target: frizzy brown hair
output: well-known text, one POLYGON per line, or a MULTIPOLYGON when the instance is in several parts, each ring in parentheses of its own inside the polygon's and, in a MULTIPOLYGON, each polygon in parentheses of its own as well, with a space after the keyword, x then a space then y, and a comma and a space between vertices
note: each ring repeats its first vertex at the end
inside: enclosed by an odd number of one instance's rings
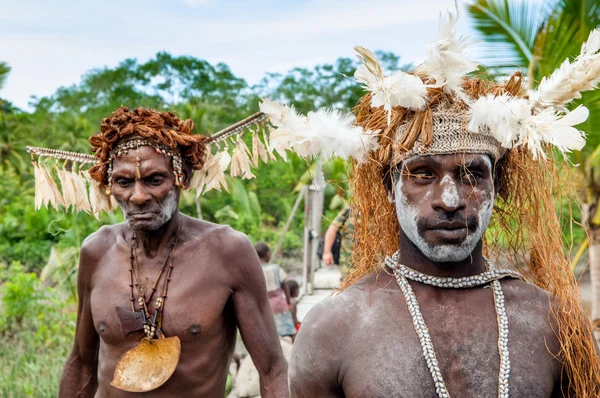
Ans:
MULTIPOLYGON (((551 316, 557 329, 555 333, 560 343, 559 359, 563 364, 565 379, 563 394, 589 398, 600 396, 600 362, 590 324, 579 296, 577 283, 570 267, 569 257, 563 252, 562 232, 556 206, 567 194, 561 185, 560 173, 561 159, 553 159, 551 150, 547 150, 550 160, 534 160, 530 152, 520 147, 508 151, 500 161, 503 171, 500 176, 494 213, 485 240, 485 250, 494 260, 500 252, 514 265, 519 266, 523 274, 535 285, 549 292, 552 302, 551 316)), ((414 111, 394 107, 389 126, 384 108, 372 108, 370 94, 366 94, 356 108, 357 122, 364 130, 380 131, 379 148, 370 154, 369 162, 353 163, 351 179, 352 194, 351 203, 354 222, 354 249, 352 255, 353 272, 348 276, 341 287, 342 291, 368 274, 380 272, 383 259, 399 249, 399 225, 394 205, 388 201, 390 163, 394 150, 409 150, 418 135, 403 140, 401 149, 396 141, 395 133, 401 125, 417 118, 414 111)), ((466 80, 463 84, 464 93, 475 99, 488 94, 520 96, 522 75, 516 73, 505 86, 476 79, 466 80)), ((440 103, 450 103, 458 109, 467 110, 467 105, 445 93, 439 88, 429 90, 430 103, 424 113, 430 109, 434 111, 440 103)), ((418 126, 418 134, 429 134, 424 130, 429 126, 425 123, 418 126)))
POLYGON ((89 171, 91 177, 102 184, 108 185, 108 171, 111 152, 121 140, 129 136, 138 135, 153 143, 179 150, 183 163, 193 170, 201 169, 206 159, 207 151, 206 144, 208 137, 200 135, 193 135, 194 123, 191 119, 181 120, 172 112, 159 112, 151 109, 137 108, 132 111, 127 107, 122 106, 113 113, 110 117, 103 119, 100 128, 101 132, 90 137, 89 141, 95 154, 99 159, 99 163, 91 167, 89 171))

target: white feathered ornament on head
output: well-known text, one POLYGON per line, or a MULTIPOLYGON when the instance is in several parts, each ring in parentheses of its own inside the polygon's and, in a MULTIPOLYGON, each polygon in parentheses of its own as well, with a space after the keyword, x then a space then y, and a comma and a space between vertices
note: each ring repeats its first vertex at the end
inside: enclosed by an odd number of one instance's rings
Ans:
MULTIPOLYGON (((357 126, 354 115, 322 109, 304 116, 297 113, 293 108, 264 99, 259 108, 268 116, 272 126, 271 137, 272 148, 284 156, 285 150, 291 150, 304 157, 322 155, 326 157, 337 156, 362 162, 378 148, 380 153, 391 153, 391 142, 395 142, 394 151, 403 153, 376 158, 380 161, 398 160, 413 153, 427 154, 429 147, 432 152, 441 153, 445 149, 435 148, 439 131, 448 129, 438 126, 442 113, 465 118, 464 135, 491 134, 497 142, 488 144, 481 152, 496 154, 515 147, 527 148, 537 158, 546 159, 545 147, 550 144, 563 153, 581 149, 585 143, 585 134, 574 127, 587 119, 588 111, 582 105, 570 113, 564 105, 580 97, 582 91, 594 89, 600 80, 600 30, 593 31, 574 62, 567 61, 551 76, 543 79, 537 90, 524 93, 520 86, 521 79, 511 79, 519 82, 519 87, 512 87, 510 94, 505 90, 466 90, 472 80, 467 76, 478 69, 478 63, 470 59, 466 51, 471 44, 468 37, 457 37, 458 6, 456 2, 456 15, 446 12, 440 16, 440 29, 436 40, 427 47, 427 59, 412 72, 399 70, 386 75, 377 57, 371 50, 358 46, 354 48, 361 63, 354 76, 369 94, 365 99, 373 109, 383 109, 386 125, 375 123, 361 123, 362 128, 357 126), (392 123, 393 114, 401 115, 392 123)), ((451 145, 448 152, 460 149, 451 145)))

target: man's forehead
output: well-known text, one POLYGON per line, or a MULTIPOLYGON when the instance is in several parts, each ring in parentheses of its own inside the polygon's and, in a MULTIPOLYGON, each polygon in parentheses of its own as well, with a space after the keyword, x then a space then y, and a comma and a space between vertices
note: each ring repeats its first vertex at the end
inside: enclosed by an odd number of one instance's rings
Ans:
POLYGON ((113 169, 113 174, 121 170, 135 170, 139 151, 140 167, 142 172, 149 169, 156 171, 170 171, 171 157, 158 152, 153 148, 149 146, 141 146, 137 149, 131 149, 117 157, 113 161, 112 167, 113 169))
POLYGON ((415 155, 405 160, 400 164, 400 168, 407 167, 411 167, 419 165, 426 165, 432 167, 442 167, 446 166, 453 167, 457 166, 476 167, 483 167, 487 166, 491 169, 492 164, 489 156, 485 154, 457 153, 453 154, 427 155, 415 155))

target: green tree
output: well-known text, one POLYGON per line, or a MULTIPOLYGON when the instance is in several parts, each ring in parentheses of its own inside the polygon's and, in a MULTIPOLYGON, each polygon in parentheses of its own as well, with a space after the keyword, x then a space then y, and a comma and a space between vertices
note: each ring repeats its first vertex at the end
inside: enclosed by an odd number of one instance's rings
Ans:
POLYGON ((0 62, 0 89, 2 88, 4 84, 9 72, 10 72, 10 68, 8 64, 4 62, 0 62))
MULTIPOLYGON (((574 57, 579 54, 582 45, 587 39, 591 31, 600 26, 600 3, 596 0, 556 0, 534 3, 523 1, 495 0, 477 0, 467 7, 475 27, 484 39, 486 63, 492 75, 522 70, 528 78, 529 88, 535 88, 542 78, 551 74, 565 59, 574 57)), ((583 222, 586 228, 590 247, 590 271, 592 276, 593 310, 592 318, 595 323, 600 322, 600 90, 583 93, 583 98, 573 104, 573 108, 583 103, 590 111, 590 118, 579 127, 587 133, 588 143, 582 151, 573 154, 573 163, 581 166, 574 167, 572 172, 581 175, 583 181, 580 198, 583 211, 583 222)))

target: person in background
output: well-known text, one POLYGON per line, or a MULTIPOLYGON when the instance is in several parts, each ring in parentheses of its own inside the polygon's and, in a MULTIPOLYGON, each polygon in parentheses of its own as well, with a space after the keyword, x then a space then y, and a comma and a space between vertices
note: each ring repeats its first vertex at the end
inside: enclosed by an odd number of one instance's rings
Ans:
POLYGON ((268 296, 279 336, 283 337, 287 336, 294 340, 296 332, 294 319, 289 309, 290 301, 290 293, 287 285, 285 282, 288 274, 276 264, 270 264, 271 253, 268 244, 261 242, 255 245, 255 249, 258 255, 262 268, 266 283, 268 296))
MULTIPOLYGON (((289 361, 291 357, 292 346, 296 333, 296 326, 294 318, 290 310, 290 304, 292 303, 290 291, 286 282, 287 274, 276 264, 270 263, 271 253, 267 244, 262 242, 255 245, 255 249, 260 261, 266 283, 268 297, 275 320, 278 335, 282 352, 285 359, 289 361)), ((248 355, 242 359, 237 373, 235 379, 235 385, 234 390, 229 397, 246 398, 256 398, 260 397, 259 374, 253 362, 252 357, 248 355)), ((296 282, 296 292, 298 285, 296 282)))
POLYGON ((297 332, 300 326, 300 323, 297 318, 297 308, 299 292, 299 285, 297 281, 293 279, 290 279, 285 282, 287 286, 290 296, 290 302, 289 307, 295 326, 297 332))
POLYGON ((348 275, 351 262, 351 256, 353 244, 353 233, 354 227, 350 215, 350 207, 347 206, 339 212, 328 228, 324 237, 322 261, 327 265, 339 264, 340 269, 342 276, 342 280, 348 275))

